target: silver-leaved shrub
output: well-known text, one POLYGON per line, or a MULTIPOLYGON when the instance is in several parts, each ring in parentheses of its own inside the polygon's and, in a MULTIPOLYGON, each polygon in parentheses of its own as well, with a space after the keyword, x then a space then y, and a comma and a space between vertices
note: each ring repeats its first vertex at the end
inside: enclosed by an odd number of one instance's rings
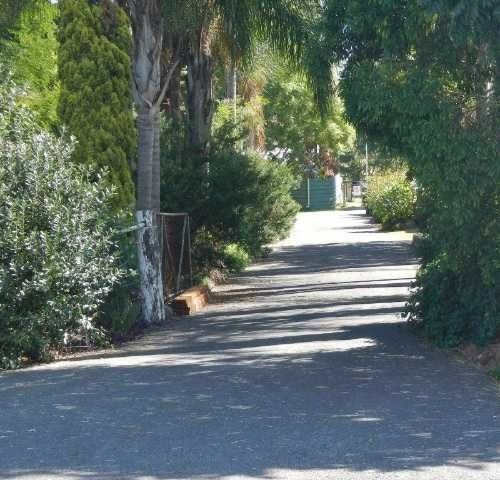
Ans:
POLYGON ((116 250, 110 226, 111 214, 108 201, 113 194, 105 185, 102 174, 82 165, 78 165, 71 161, 72 143, 37 128, 29 111, 15 106, 15 94, 10 87, 0 87, 0 368, 13 368, 24 362, 45 359, 69 342, 94 343, 103 336, 95 321, 103 302, 124 273, 117 265, 116 250))

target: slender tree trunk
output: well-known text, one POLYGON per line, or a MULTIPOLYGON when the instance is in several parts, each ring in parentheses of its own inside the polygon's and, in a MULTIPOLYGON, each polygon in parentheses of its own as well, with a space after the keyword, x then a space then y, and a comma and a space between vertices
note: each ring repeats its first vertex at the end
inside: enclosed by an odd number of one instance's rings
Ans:
POLYGON ((202 32, 191 42, 187 56, 188 75, 187 76, 187 95, 188 117, 189 121, 188 130, 190 148, 195 155, 199 156, 202 160, 208 157, 210 143, 212 120, 214 111, 213 90, 213 61, 210 50, 210 36, 202 28, 202 32))
POLYGON ((160 110, 156 108, 153 114, 153 145, 152 160, 153 158, 152 167, 152 194, 151 201, 152 209, 159 212, 161 207, 160 201, 161 195, 161 177, 160 138, 160 110))
MULTIPOLYGON (((493 117, 497 123, 500 116, 500 44, 497 42, 494 46, 494 61, 495 59, 494 76, 493 94, 494 106, 493 117)), ((496 140, 500 143, 500 129, 496 128, 496 140)))
POLYGON ((182 96, 181 79, 181 69, 176 69, 172 77, 169 90, 167 95, 168 99, 168 107, 166 110, 173 120, 176 126, 182 126, 184 122, 184 116, 182 110, 183 100, 182 96))
POLYGON ((231 103, 233 110, 233 119, 236 124, 237 118, 237 69, 231 65, 226 67, 225 76, 225 98, 228 103, 231 103))
POLYGON ((166 320, 161 262, 158 216, 160 206, 159 121, 160 109, 157 102, 161 94, 161 78, 160 59, 163 30, 158 0, 138 0, 130 3, 129 12, 132 20, 134 45, 133 69, 134 95, 138 113, 138 136, 137 195, 136 220, 145 226, 137 232, 137 244, 141 291, 143 299, 143 319, 148 324, 161 323, 166 320))

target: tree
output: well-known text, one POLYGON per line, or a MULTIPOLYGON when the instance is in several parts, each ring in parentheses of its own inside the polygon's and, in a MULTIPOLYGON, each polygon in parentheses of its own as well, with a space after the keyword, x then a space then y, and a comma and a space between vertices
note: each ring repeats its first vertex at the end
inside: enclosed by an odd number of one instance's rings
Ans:
POLYGON ((185 2, 180 0, 123 0, 119 3, 125 8, 131 20, 133 35, 133 87, 137 113, 138 141, 137 196, 136 216, 139 223, 146 226, 138 232, 138 252, 145 318, 148 323, 164 321, 165 317, 159 247, 156 220, 160 205, 160 144, 159 139, 160 109, 175 71, 184 58, 190 69, 188 83, 188 102, 191 148, 203 156, 207 151, 213 113, 211 41, 218 25, 226 26, 230 22, 224 21, 231 16, 234 27, 228 36, 231 40, 229 44, 234 55, 249 46, 252 31, 271 39, 273 45, 287 51, 294 52, 302 37, 302 16, 297 14, 298 7, 302 2, 286 2, 282 0, 248 0, 237 2, 233 0, 214 0, 185 2))
POLYGON ((314 99, 314 94, 304 76, 293 72, 290 68, 282 67, 265 88, 265 109, 267 148, 277 157, 294 165, 300 171, 313 169, 325 171, 329 169, 337 170, 339 157, 344 153, 351 150, 355 137, 354 129, 344 120, 344 110, 341 100, 337 97, 329 100, 330 105, 326 114, 321 115, 314 99))
POLYGON ((159 0, 127 0, 120 3, 125 7, 132 24, 133 40, 132 68, 133 72, 133 92, 137 114, 137 126, 138 134, 136 219, 139 225, 144 226, 137 233, 138 256, 141 288, 143 299, 143 316, 146 323, 161 323, 166 320, 161 269, 158 224, 158 215, 160 208, 160 109, 172 76, 178 64, 176 60, 162 78, 161 58, 163 46, 164 26, 159 0))
POLYGON ((131 40, 128 20, 124 12, 109 0, 102 0, 99 5, 92 5, 86 0, 61 0, 58 39, 60 44, 58 60, 61 89, 58 111, 61 120, 78 142, 73 153, 73 160, 82 163, 89 163, 109 171, 108 181, 116 187, 115 207, 119 210, 132 208, 134 197, 134 188, 131 172, 131 166, 135 159, 136 138, 130 89, 131 64, 130 60, 131 40))
POLYGON ((0 9, 0 42, 11 39, 12 37, 12 30, 18 21, 21 14, 37 0, 3 0, 2 5, 2 9, 0 9))
POLYGON ((500 293, 500 174, 498 124, 499 104, 499 52, 498 33, 500 26, 497 1, 489 0, 467 2, 463 0, 409 1, 332 1, 325 3, 319 55, 344 64, 340 85, 349 118, 358 129, 407 161, 417 181, 424 239, 420 251, 422 264, 409 308, 410 319, 422 327, 429 337, 441 345, 454 346, 467 340, 483 344, 495 336, 499 329, 500 293))
POLYGON ((56 20, 58 11, 57 7, 46 0, 27 0, 19 2, 7 2, 6 7, 8 14, 4 16, 0 13, 0 56, 12 72, 13 80, 24 87, 27 92, 18 100, 28 106, 37 114, 37 120, 46 126, 53 127, 57 126, 57 115, 56 111, 59 92, 59 88, 57 76, 57 57, 56 20))
POLYGON ((215 105, 213 84, 214 70, 217 59, 223 57, 223 61, 234 81, 232 73, 237 65, 245 62, 254 50, 255 43, 265 41, 275 52, 279 52, 297 60, 308 33, 306 18, 314 11, 316 1, 278 0, 196 0, 191 2, 177 2, 174 8, 167 8, 172 2, 163 2, 165 19, 165 27, 169 37, 178 39, 167 43, 178 47, 173 56, 179 55, 187 67, 187 92, 188 144, 192 153, 202 159, 207 156, 210 147, 211 129, 215 105))

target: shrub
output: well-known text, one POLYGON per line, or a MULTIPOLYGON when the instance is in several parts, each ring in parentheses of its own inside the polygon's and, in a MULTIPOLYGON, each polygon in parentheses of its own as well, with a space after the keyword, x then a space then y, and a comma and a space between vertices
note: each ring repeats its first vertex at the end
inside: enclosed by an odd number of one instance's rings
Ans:
POLYGON ((423 219, 422 229, 423 237, 418 250, 422 265, 408 310, 411 320, 422 327, 423 331, 437 344, 446 347, 454 347, 465 341, 483 345, 495 338, 500 332, 500 165, 498 161, 498 144, 492 141, 494 133, 483 125, 446 133, 446 141, 441 142, 441 151, 435 146, 436 155, 431 159, 418 165, 420 189, 419 201, 423 219), (436 171, 446 172, 446 177, 439 177, 436 171))
POLYGON ((265 159, 256 154, 247 154, 231 151, 213 153, 210 157, 210 171, 207 177, 201 167, 195 161, 179 160, 176 154, 168 153, 163 156, 162 208, 166 211, 185 211, 191 215, 193 231, 193 258, 195 269, 199 275, 206 275, 212 267, 224 267, 224 251, 228 244, 237 244, 252 257, 259 255, 264 245, 271 243, 287 234, 299 209, 290 192, 296 184, 296 179, 289 168, 274 161, 265 159))
POLYGON ((400 170, 393 170, 379 173, 370 177, 366 194, 364 200, 368 211, 382 227, 387 229, 392 228, 413 218, 415 211, 415 204, 416 200, 415 189, 407 179, 404 171, 400 170))
MULTIPOLYGON (((114 238, 117 242, 117 263, 122 271, 123 275, 105 300, 102 306, 101 311, 97 318, 97 325, 109 334, 112 340, 116 339, 120 340, 127 336, 137 327, 141 312, 141 299, 138 274, 136 270, 137 260, 137 252, 134 232, 130 232, 125 234, 117 232, 114 238)), ((131 219, 124 218, 123 226, 124 228, 131 223, 131 219)))
POLYGON ((224 249, 224 264, 229 271, 238 273, 244 270, 250 263, 250 256, 246 250, 241 246, 237 244, 233 243, 227 245, 224 249))
POLYGON ((103 186, 103 177, 89 168, 71 163, 72 147, 66 142, 42 131, 37 131, 32 118, 26 111, 13 108, 12 91, 0 91, 0 223, 2 227, 0 231, 0 368, 15 367, 23 360, 33 361, 47 358, 52 350, 61 348, 67 341, 95 342, 102 338, 102 332, 96 325, 96 317, 104 300, 123 274, 116 264, 115 246, 111 238, 109 206, 112 191, 103 186))
POLYGON ((224 152, 216 155, 211 162, 209 180, 209 190, 204 218, 209 222, 210 228, 225 242, 241 244, 252 256, 260 254, 262 247, 286 235, 291 227, 298 211, 298 206, 291 196, 292 187, 296 184, 295 178, 287 167, 274 161, 265 159, 256 154, 245 154, 233 152, 224 152))

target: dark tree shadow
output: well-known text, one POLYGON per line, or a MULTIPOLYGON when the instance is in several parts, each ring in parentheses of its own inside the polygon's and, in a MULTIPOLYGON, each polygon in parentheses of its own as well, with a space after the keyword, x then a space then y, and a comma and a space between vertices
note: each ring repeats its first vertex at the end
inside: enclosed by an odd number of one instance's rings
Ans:
POLYGON ((441 353, 424 348, 403 331, 402 324, 365 324, 328 333, 236 341, 221 340, 204 347, 183 345, 137 351, 134 358, 121 357, 61 364, 52 370, 29 370, 1 378, 2 417, 0 431, 1 466, 0 479, 21 478, 25 475, 47 475, 50 479, 69 469, 74 478, 135 479, 148 475, 158 479, 189 478, 221 478, 231 475, 266 476, 270 470, 289 469, 307 472, 318 470, 336 470, 395 472, 459 463, 464 468, 481 469, 500 460, 497 449, 500 436, 499 408, 492 386, 474 371, 450 361, 441 353), (406 344, 392 344, 403 335, 406 344))

